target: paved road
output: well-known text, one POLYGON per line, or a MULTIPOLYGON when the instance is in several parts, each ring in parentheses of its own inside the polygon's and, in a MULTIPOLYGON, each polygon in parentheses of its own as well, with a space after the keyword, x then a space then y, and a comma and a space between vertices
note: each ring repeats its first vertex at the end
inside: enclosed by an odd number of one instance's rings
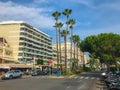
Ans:
POLYGON ((80 74, 64 78, 59 78, 55 77, 57 78, 41 77, 42 76, 31 77, 18 79, 8 80, 0 80, 0 90, 100 90, 100 88, 96 86, 99 78, 99 74, 95 72, 88 72, 90 73, 80 74))

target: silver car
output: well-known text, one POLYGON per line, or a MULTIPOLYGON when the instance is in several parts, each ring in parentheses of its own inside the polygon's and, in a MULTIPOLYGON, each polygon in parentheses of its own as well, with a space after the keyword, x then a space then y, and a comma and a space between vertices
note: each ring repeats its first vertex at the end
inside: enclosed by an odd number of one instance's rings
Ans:
POLYGON ((1 80, 6 79, 10 79, 18 77, 21 77, 23 74, 24 73, 19 70, 12 70, 10 71, 9 71, 4 74, 3 74, 1 78, 3 79, 1 80))

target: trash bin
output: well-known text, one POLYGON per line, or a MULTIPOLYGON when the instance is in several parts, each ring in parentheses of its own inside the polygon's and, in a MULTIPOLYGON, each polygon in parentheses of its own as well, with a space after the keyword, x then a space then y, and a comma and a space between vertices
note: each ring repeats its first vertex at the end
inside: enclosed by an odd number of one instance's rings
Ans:
POLYGON ((60 70, 57 71, 57 75, 59 78, 60 74, 60 70))

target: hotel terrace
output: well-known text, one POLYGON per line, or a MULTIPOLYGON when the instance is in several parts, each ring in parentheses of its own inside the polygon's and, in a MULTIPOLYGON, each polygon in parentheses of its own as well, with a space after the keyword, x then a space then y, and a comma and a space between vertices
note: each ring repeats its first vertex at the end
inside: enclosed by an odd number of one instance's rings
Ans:
POLYGON ((0 41, 0 63, 3 63, 8 61, 8 60, 12 62, 26 63, 30 63, 33 62, 32 58, 37 59, 43 59, 45 61, 51 60, 52 58, 52 38, 48 35, 37 29, 26 23, 22 21, 3 21, 5 22, 0 22, 0 36, 3 40, 0 41), (5 54, 5 50, 7 54, 8 52, 8 55, 5 54), (6 47, 4 44, 6 41, 6 47), (7 58, 5 57, 8 56, 7 58))

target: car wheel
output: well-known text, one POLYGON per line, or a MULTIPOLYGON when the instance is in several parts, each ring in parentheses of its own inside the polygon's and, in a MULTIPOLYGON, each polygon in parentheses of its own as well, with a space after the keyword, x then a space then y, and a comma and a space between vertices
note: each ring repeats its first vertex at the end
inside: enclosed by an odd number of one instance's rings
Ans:
POLYGON ((12 79, 13 77, 14 76, 10 75, 9 79, 12 79))
POLYGON ((21 79, 22 75, 21 73, 19 77, 20 77, 21 79))

